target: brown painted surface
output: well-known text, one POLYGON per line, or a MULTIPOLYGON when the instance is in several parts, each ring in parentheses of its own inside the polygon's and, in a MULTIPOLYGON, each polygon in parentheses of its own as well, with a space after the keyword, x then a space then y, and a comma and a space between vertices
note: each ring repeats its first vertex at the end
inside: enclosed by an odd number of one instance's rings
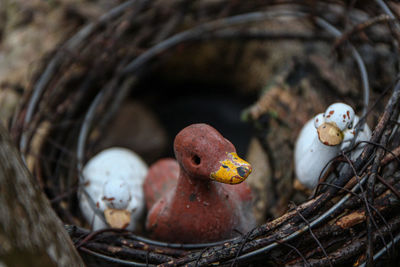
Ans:
POLYGON ((179 172, 180 167, 176 160, 172 158, 166 158, 159 160, 150 166, 146 179, 143 185, 145 196, 147 210, 149 211, 154 204, 163 196, 168 192, 172 191, 176 186, 178 180, 179 172))
POLYGON ((179 164, 179 175, 172 179, 170 174, 176 171, 171 160, 161 160, 151 167, 144 184, 145 194, 148 205, 154 203, 149 211, 146 223, 146 227, 153 238, 171 242, 193 243, 214 241, 232 237, 239 234, 235 230, 245 233, 254 227, 254 219, 251 207, 251 191, 245 182, 235 185, 224 184, 210 180, 210 175, 221 167, 221 162, 226 160, 228 154, 236 151, 233 145, 212 127, 205 124, 194 124, 184 129, 176 136, 174 145, 175 155, 179 164), (165 167, 165 176, 160 175, 165 167), (171 180, 176 184, 171 188, 171 180))

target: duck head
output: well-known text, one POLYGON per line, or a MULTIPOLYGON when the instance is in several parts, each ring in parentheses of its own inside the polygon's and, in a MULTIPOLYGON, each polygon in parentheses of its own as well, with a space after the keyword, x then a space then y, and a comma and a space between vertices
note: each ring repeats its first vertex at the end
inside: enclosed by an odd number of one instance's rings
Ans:
POLYGON ((248 177, 251 172, 251 165, 237 156, 236 150, 232 143, 226 139, 216 130, 212 127, 206 124, 194 124, 185 128, 179 132, 174 141, 174 150, 176 158, 180 165, 183 171, 187 173, 189 177, 206 181, 210 179, 219 182, 229 184, 237 184, 242 182, 248 177))
POLYGON ((104 216, 108 225, 113 228, 126 228, 130 224, 131 218, 131 213, 128 209, 128 205, 132 206, 131 202, 132 198, 128 187, 126 183, 123 179, 111 179, 104 184, 103 189, 103 195, 102 199, 106 205, 104 206, 108 207, 104 210, 104 216))
POLYGON ((334 103, 326 109, 325 113, 321 113, 317 115, 314 119, 314 125, 317 130, 319 139, 324 145, 331 146, 336 146, 340 144, 344 141, 352 138, 353 126, 353 122, 355 117, 355 113, 352 107, 346 104, 342 103, 334 103))

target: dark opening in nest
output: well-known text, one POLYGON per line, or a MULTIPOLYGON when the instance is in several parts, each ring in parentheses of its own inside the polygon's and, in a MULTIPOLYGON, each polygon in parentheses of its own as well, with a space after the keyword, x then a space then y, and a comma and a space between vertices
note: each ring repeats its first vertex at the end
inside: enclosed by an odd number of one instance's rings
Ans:
POLYGON ((171 1, 164 3, 130 0, 111 10, 97 21, 85 27, 60 46, 37 76, 13 122, 11 131, 30 169, 49 198, 82 255, 105 265, 114 264, 138 266, 150 264, 203 266, 212 264, 299 265, 324 266, 338 264, 362 264, 393 256, 394 245, 400 237, 400 216, 398 206, 400 174, 398 170, 400 137, 398 130, 400 83, 396 80, 399 25, 383 1, 372 1, 356 7, 344 2, 321 1, 313 3, 270 1, 256 3, 219 1, 171 1), (270 165, 267 201, 263 205, 259 216, 264 223, 250 232, 231 240, 207 244, 169 244, 147 239, 126 231, 109 230, 91 233, 79 226, 85 225, 78 211, 76 197, 79 173, 87 159, 106 144, 99 142, 125 99, 133 99, 157 114, 169 134, 165 142, 146 154, 145 159, 150 162, 164 155, 171 155, 171 141, 175 133, 192 120, 215 119, 219 108, 230 111, 231 117, 217 119, 229 138, 229 129, 239 137, 234 141, 245 154, 251 138, 257 140, 267 158, 265 163, 270 165), (321 183, 316 195, 310 200, 293 190, 292 153, 295 137, 305 121, 328 104, 339 100, 347 101, 359 110, 374 130, 371 138, 360 157, 352 163, 343 154, 330 171, 337 178, 321 183), (180 113, 190 107, 198 111, 197 105, 203 108, 202 116, 186 118, 180 113), (200 86, 193 98, 193 84, 200 86), (240 115, 247 123, 240 122, 240 115), (151 82, 156 77, 161 81, 151 82))

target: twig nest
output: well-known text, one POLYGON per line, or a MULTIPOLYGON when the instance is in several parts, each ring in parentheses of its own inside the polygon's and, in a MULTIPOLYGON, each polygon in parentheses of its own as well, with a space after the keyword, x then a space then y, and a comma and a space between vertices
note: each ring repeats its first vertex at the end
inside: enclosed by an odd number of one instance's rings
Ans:
MULTIPOLYGON (((341 150, 348 147, 356 134, 356 126, 359 120, 351 106, 343 103, 334 103, 327 108, 325 112, 319 114, 305 124, 300 133, 296 142, 295 149, 295 170, 297 178, 301 184, 310 189, 315 188, 318 183, 319 179, 328 167, 330 161, 339 154, 341 150)), ((371 132, 368 126, 364 125, 357 136, 356 142, 370 140, 371 132)), ((352 156, 353 159, 361 153, 361 149, 358 149, 352 156)))
POLYGON ((78 194, 81 211, 88 223, 92 226, 93 230, 97 230, 110 227, 115 228, 126 228, 130 230, 135 230, 138 221, 141 217, 144 209, 144 198, 142 186, 143 182, 148 170, 147 166, 139 156, 130 150, 122 148, 110 148, 101 152, 91 159, 84 167, 78 194))

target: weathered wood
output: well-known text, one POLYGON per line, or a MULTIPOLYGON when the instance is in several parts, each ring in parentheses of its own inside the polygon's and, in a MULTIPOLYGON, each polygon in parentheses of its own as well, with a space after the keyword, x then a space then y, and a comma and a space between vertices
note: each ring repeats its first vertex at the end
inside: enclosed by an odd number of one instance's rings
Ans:
POLYGON ((48 200, 30 174, 24 164, 17 149, 13 145, 6 131, 0 124, 0 266, 84 266, 68 235, 64 229, 60 220, 52 209, 48 200))

